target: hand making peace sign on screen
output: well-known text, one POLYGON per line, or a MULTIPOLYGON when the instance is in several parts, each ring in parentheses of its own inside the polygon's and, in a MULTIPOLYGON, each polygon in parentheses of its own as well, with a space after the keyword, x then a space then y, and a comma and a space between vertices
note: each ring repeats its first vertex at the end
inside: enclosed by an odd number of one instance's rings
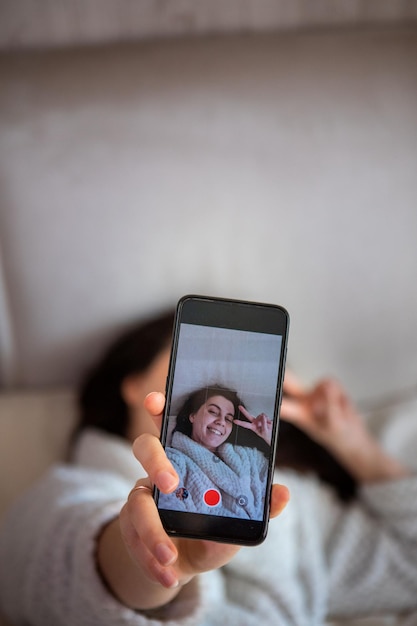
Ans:
POLYGON ((239 409, 243 416, 247 418, 247 421, 236 419, 234 421, 235 424, 244 428, 251 430, 255 433, 260 437, 269 445, 271 444, 272 430, 272 422, 265 413, 261 413, 255 417, 250 414, 244 407, 240 405, 239 409))

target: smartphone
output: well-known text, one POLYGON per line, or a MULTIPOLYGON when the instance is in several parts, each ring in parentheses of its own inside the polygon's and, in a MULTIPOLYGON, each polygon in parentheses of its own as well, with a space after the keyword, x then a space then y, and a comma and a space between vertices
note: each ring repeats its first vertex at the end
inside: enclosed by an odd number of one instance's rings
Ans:
POLYGON ((265 539, 268 526, 270 498, 274 468, 280 406, 288 337, 289 315, 283 307, 277 305, 187 294, 180 300, 176 308, 170 364, 166 387, 166 402, 161 434, 161 440, 167 455, 181 478, 178 487, 171 495, 155 490, 155 500, 164 527, 169 535, 246 545, 257 545, 265 539))

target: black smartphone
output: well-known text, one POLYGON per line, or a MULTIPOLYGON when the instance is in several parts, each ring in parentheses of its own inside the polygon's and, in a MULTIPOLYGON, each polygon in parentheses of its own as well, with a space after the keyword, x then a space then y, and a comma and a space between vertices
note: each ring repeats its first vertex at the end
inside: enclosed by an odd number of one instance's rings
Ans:
POLYGON ((256 545, 265 539, 268 527, 270 496, 274 468, 280 406, 288 337, 289 315, 283 307, 276 305, 187 294, 177 304, 169 371, 166 388, 166 403, 161 435, 161 441, 180 478, 179 486, 171 495, 155 491, 155 499, 164 528, 171 535, 246 545, 256 545))

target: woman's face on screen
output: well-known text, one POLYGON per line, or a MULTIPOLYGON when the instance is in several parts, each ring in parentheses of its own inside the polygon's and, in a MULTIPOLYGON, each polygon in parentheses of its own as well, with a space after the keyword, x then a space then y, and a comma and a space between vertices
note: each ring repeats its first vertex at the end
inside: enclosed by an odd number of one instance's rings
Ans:
POLYGON ((191 414, 189 419, 192 424, 192 439, 210 450, 215 451, 229 436, 233 428, 234 412, 234 406, 232 402, 220 395, 216 395, 208 398, 204 404, 194 413, 191 414))

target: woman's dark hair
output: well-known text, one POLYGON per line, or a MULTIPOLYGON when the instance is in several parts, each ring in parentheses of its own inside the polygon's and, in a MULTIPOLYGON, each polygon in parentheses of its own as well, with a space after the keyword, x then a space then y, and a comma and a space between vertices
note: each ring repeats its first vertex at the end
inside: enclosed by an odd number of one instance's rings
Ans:
POLYGON ((121 387, 123 381, 126 377, 146 371, 156 357, 169 343, 171 338, 174 318, 174 311, 169 311, 151 319, 141 322, 129 330, 112 345, 97 364, 87 375, 81 386, 78 398, 79 414, 79 419, 75 434, 79 433, 83 428, 92 426, 122 437, 126 436, 128 425, 128 408, 122 396, 121 387))
MULTIPOLYGON (((205 386, 198 389, 189 394, 177 414, 176 423, 174 431, 178 431, 190 437, 192 433, 192 424, 189 419, 190 415, 194 413, 210 398, 214 396, 222 396, 231 402, 234 407, 234 417, 238 418, 240 412, 239 407, 244 405, 237 392, 218 384, 214 384, 207 387, 205 386)), ((235 443, 236 432, 237 428, 235 424, 233 424, 232 430, 227 440, 235 443)))
POLYGON ((314 472, 321 480, 334 488, 339 498, 343 501, 350 501, 356 494, 358 485, 356 481, 348 471, 323 447, 314 441, 306 434, 294 425, 281 419, 279 426, 279 433, 276 457, 276 468, 291 468, 301 473, 314 472))

